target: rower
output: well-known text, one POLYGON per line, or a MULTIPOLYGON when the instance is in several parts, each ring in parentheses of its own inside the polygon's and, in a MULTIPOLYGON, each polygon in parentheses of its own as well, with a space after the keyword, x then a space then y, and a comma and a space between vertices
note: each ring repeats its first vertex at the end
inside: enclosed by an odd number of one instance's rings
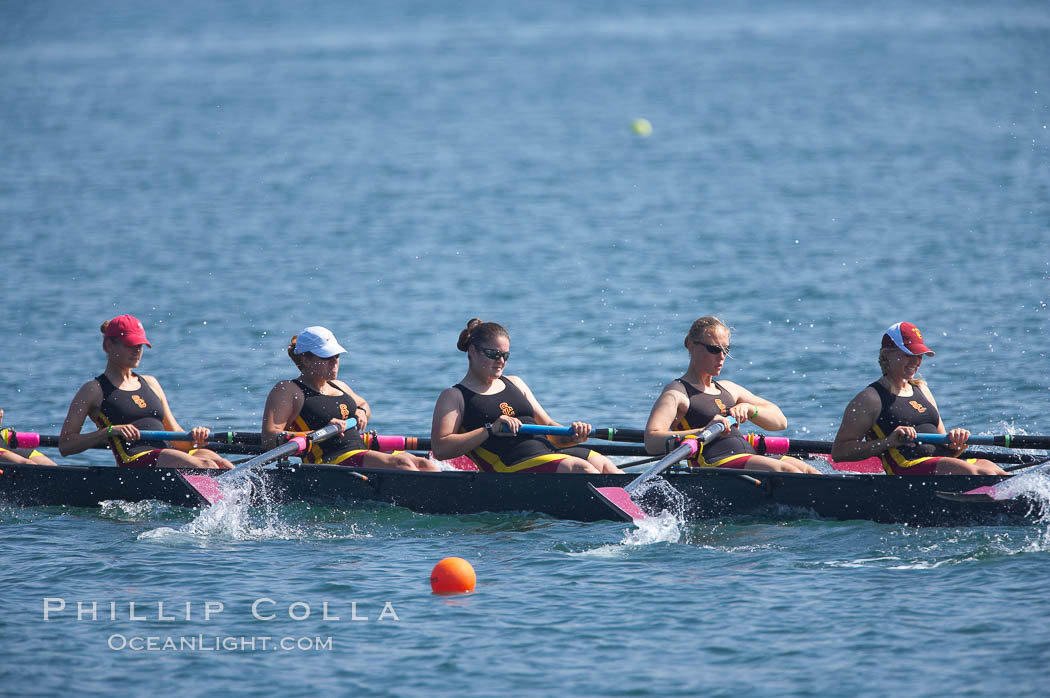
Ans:
POLYGON ((971 433, 961 427, 947 431, 928 385, 917 372, 924 357, 935 355, 925 344, 920 330, 909 322, 898 322, 886 330, 882 337, 878 360, 883 375, 855 396, 846 408, 832 448, 832 458, 837 461, 859 461, 874 456, 879 457, 888 475, 966 474, 1003 475, 1008 474, 990 461, 982 459, 961 459, 957 458, 965 449, 971 433), (917 444, 913 441, 918 433, 948 434, 949 445, 917 444))
POLYGON ((750 421, 769 432, 786 429, 787 419, 777 405, 728 380, 716 381, 730 355, 730 328, 715 316, 705 316, 694 321, 684 340, 689 357, 689 365, 683 376, 665 385, 653 406, 645 430, 645 448, 651 455, 666 453, 669 438, 697 434, 717 422, 724 423, 726 430, 689 459, 692 466, 803 473, 820 473, 817 469, 798 459, 786 456, 778 458, 759 455, 731 419, 740 424, 750 421))
POLYGON ((308 432, 333 424, 340 426, 340 434, 321 443, 315 444, 302 456, 306 462, 370 468, 423 471, 439 471, 440 467, 428 459, 402 451, 387 453, 369 449, 361 435, 373 415, 369 404, 338 377, 341 354, 346 352, 328 328, 312 325, 292 337, 286 352, 301 373, 297 379, 278 381, 268 394, 265 405, 261 432, 264 446, 271 448, 275 445, 279 434, 288 431, 308 432), (356 418, 356 427, 347 428, 347 422, 356 418))
POLYGON ((572 472, 579 473, 622 473, 607 457, 578 444, 586 440, 592 429, 589 423, 572 422, 572 436, 550 439, 539 436, 516 435, 522 424, 561 426, 544 411, 522 378, 503 374, 510 355, 509 333, 499 324, 473 318, 460 334, 457 347, 468 355, 468 371, 459 383, 441 393, 435 406, 431 434, 431 444, 435 457, 445 460, 468 455, 482 471, 506 473, 572 472))
POLYGON ((2 428, 4 410, 0 409, 0 462, 25 464, 56 465, 53 461, 39 451, 34 449, 30 449, 4 448, 5 445, 10 445, 9 438, 13 431, 9 429, 2 428))
POLYGON ((200 425, 190 430, 191 442, 175 442, 173 448, 164 443, 140 440, 140 430, 184 431, 173 416, 164 392, 155 377, 134 372, 141 362, 144 347, 151 347, 141 322, 131 315, 120 315, 102 324, 100 329, 103 336, 102 348, 108 358, 105 371, 82 386, 72 400, 60 433, 59 450, 64 457, 107 443, 120 467, 163 467, 228 469, 233 467, 229 461, 213 451, 202 447, 207 441, 211 430, 200 425), (91 432, 80 433, 86 418, 91 419, 99 429, 91 432))

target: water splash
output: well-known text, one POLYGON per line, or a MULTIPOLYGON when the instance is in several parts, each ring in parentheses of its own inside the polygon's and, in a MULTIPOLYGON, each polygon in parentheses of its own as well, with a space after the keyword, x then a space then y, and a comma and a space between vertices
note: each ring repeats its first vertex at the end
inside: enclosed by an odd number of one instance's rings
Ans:
POLYGON ((634 522, 635 526, 625 531, 622 545, 647 545, 655 543, 680 542, 683 529, 687 524, 686 515, 688 508, 688 498, 664 479, 655 479, 645 484, 632 494, 634 499, 646 502, 647 518, 634 522))
POLYGON ((638 546, 659 543, 675 543, 681 539, 683 521, 675 514, 666 510, 654 515, 650 515, 646 519, 635 522, 635 526, 626 530, 622 541, 622 545, 638 546))
POLYGON ((140 540, 167 540, 171 539, 252 541, 257 540, 300 540, 309 539, 356 538, 363 537, 353 524, 338 529, 318 528, 282 520, 278 499, 268 488, 266 479, 253 475, 243 478, 220 481, 223 497, 210 506, 201 509, 192 521, 178 528, 163 527, 139 534, 140 540))

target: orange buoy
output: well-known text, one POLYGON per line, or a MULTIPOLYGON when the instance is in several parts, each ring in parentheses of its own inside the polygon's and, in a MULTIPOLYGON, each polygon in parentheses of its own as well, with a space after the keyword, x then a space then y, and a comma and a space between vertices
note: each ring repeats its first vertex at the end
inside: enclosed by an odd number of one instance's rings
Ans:
POLYGON ((476 583, 476 574, 470 563, 460 557, 449 557, 443 559, 436 564, 431 573, 430 580, 433 593, 440 594, 467 593, 474 590, 476 583))

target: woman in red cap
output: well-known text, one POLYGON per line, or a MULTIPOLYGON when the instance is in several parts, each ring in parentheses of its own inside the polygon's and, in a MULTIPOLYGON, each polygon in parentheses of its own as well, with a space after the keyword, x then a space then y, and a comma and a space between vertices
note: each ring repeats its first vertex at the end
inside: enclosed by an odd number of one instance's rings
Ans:
POLYGON ((151 346, 141 322, 133 316, 122 315, 102 324, 103 349, 108 358, 105 372, 83 385, 73 399, 60 433, 59 451, 65 457, 105 443, 111 448, 119 466, 146 467, 215 468, 228 469, 233 465, 214 451, 202 448, 189 449, 206 443, 211 431, 205 427, 196 427, 190 431, 192 443, 175 444, 186 449, 169 448, 164 442, 140 441, 140 430, 183 431, 173 416, 163 391, 155 377, 134 373, 141 360, 144 346, 151 346), (81 434, 81 428, 88 417, 99 427, 94 431, 81 434))
POLYGON ((292 338, 286 351, 301 373, 295 380, 282 380, 271 389, 265 404, 261 431, 264 445, 275 446, 277 435, 285 431, 310 432, 334 423, 342 429, 339 435, 312 446, 304 456, 305 462, 387 469, 437 471, 441 468, 426 458, 401 451, 390 453, 370 450, 361 435, 371 416, 371 410, 367 402, 353 391, 345 382, 338 380, 340 354, 347 352, 326 327, 311 326, 292 338), (355 427, 347 428, 349 419, 356 419, 355 427))
POLYGON ((879 457, 887 473, 893 475, 970 474, 995 475, 1008 474, 992 462, 981 459, 960 459, 956 457, 965 450, 971 432, 960 428, 946 430, 929 387, 917 373, 924 356, 933 356, 934 352, 925 345, 921 332, 912 323, 898 322, 884 332, 878 360, 883 376, 859 393, 847 406, 832 448, 832 458, 837 461, 860 461, 875 456, 879 457), (917 433, 948 434, 949 442, 947 446, 914 443, 917 433))
POLYGON ((521 424, 559 426, 544 410, 521 378, 503 373, 510 355, 509 335, 502 325, 473 318, 459 336, 457 348, 468 355, 468 371, 460 383, 440 393, 434 410, 431 434, 433 452, 438 459, 450 459, 467 454, 482 471, 508 473, 530 472, 622 473, 606 456, 578 444, 587 438, 592 428, 590 424, 575 421, 571 426, 573 435, 551 439, 539 436, 517 435, 521 424))

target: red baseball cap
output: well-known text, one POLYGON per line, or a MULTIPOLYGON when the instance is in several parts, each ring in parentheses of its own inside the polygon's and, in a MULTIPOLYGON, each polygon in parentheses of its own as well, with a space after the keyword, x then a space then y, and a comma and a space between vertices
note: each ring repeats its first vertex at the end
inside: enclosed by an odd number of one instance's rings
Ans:
POLYGON ((152 348, 148 340, 142 323, 132 315, 122 315, 113 318, 106 325, 104 332, 105 337, 119 338, 126 346, 136 346, 144 344, 152 348))
POLYGON ((912 356, 921 355, 935 356, 934 352, 925 345, 921 331, 914 325, 907 322, 899 322, 887 329, 882 338, 882 348, 896 348, 905 353, 912 356))

